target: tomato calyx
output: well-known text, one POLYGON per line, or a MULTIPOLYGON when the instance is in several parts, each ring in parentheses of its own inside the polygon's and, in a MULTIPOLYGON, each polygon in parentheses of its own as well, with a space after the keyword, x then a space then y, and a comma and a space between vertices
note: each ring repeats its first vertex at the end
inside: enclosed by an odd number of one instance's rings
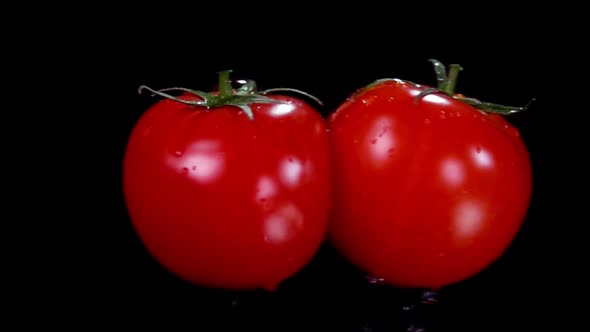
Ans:
MULTIPOLYGON (((463 68, 457 64, 451 64, 448 73, 445 66, 440 61, 433 59, 428 60, 434 65, 434 69, 436 74, 437 84, 437 88, 427 88, 420 92, 415 98, 416 105, 422 97, 430 94, 441 93, 471 106, 483 112, 496 113, 506 115, 516 113, 527 110, 535 99, 533 97, 525 106, 507 106, 488 102, 484 102, 474 98, 466 97, 460 94, 455 93, 458 74, 463 68)), ((401 82, 406 83, 418 88, 422 86, 405 80, 385 78, 377 80, 366 87, 372 87, 388 81, 401 82)))
POLYGON ((235 81, 239 86, 234 89, 230 77, 231 70, 219 71, 218 92, 206 92, 180 87, 167 88, 155 90, 145 85, 141 85, 138 89, 138 93, 141 94, 143 90, 147 90, 154 95, 158 95, 184 104, 205 107, 209 109, 225 106, 235 106, 243 110, 250 120, 254 120, 254 114, 249 104, 256 103, 279 104, 285 104, 285 102, 273 99, 264 95, 273 92, 277 92, 281 91, 297 93, 309 98, 321 105, 324 105, 319 99, 307 93, 300 90, 289 88, 273 88, 258 92, 255 81, 251 80, 239 80, 235 81), (188 100, 166 93, 172 91, 182 92, 198 96, 199 100, 188 100))
POLYGON ((483 102, 474 98, 469 98, 459 94, 455 94, 455 89, 459 72, 463 69, 459 64, 451 64, 448 73, 444 65, 439 61, 435 59, 428 59, 434 66, 438 85, 436 89, 432 88, 426 89, 416 96, 417 101, 424 96, 433 93, 442 93, 482 111, 486 112, 497 113, 505 115, 520 112, 526 110, 535 99, 531 99, 527 104, 521 107, 500 105, 495 103, 483 102))

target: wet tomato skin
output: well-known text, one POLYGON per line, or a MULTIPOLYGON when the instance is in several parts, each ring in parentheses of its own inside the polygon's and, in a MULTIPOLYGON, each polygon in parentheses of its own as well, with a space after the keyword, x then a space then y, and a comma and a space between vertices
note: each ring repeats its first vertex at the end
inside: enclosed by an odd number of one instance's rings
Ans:
POLYGON ((436 288, 463 280, 478 273, 500 257, 516 236, 526 215, 532 189, 532 173, 528 152, 517 130, 500 115, 484 113, 442 93, 430 94, 417 99, 417 95, 426 88, 398 80, 390 80, 360 90, 340 106, 328 119, 334 166, 334 206, 329 233, 330 242, 349 260, 369 274, 395 286, 436 288))
POLYGON ((331 175, 329 144, 325 123, 315 109, 299 99, 276 95, 270 97, 283 103, 269 104, 252 104, 253 121, 236 106, 223 106, 209 110, 203 107, 187 105, 171 100, 160 100, 143 115, 132 130, 125 153, 123 168, 123 189, 131 221, 149 252, 168 270, 187 281, 203 286, 235 289, 272 288, 304 267, 312 257, 325 237, 331 200, 331 175))

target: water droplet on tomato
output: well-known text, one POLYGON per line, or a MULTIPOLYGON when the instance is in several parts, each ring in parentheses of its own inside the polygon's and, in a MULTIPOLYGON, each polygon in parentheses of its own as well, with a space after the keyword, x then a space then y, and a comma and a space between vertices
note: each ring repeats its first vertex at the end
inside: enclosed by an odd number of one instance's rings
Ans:
POLYGON ((184 174, 188 173, 189 169, 187 167, 183 167, 182 169, 182 173, 184 174))
POLYGON ((372 141, 371 139, 371 144, 376 144, 377 143, 377 139, 373 139, 372 141))
POLYGON ((391 102, 395 100, 395 97, 391 96, 390 96, 386 99, 390 102, 391 102))
POLYGON ((388 149, 387 153, 388 151, 388 154, 392 154, 394 152, 394 148, 389 148, 391 149, 388 149))
POLYGON ((477 153, 480 153, 481 152, 481 148, 478 144, 478 146, 475 147, 477 148, 475 148, 477 153))
POLYGON ((431 123, 431 120, 428 118, 427 117, 424 121, 425 124, 427 125, 431 123))
POLYGON ((446 115, 445 114, 441 114, 440 117, 440 119, 444 119, 442 120, 446 119, 446 115))
POLYGON ((178 150, 176 151, 175 152, 175 156, 179 157, 182 156, 182 152, 178 150))
POLYGON ((197 169, 197 166, 195 165, 193 165, 192 168, 193 171, 197 169))

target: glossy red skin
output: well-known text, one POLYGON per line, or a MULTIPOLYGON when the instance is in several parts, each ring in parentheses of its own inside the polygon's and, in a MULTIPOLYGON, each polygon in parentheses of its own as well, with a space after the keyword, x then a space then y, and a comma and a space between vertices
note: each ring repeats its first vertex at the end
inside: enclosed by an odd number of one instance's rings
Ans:
POLYGON ((420 287, 437 288, 466 279, 478 273, 502 255, 518 232, 526 214, 532 189, 532 171, 527 150, 517 130, 498 114, 485 114, 444 94, 434 94, 423 97, 416 103, 416 95, 425 88, 395 80, 361 90, 344 103, 329 119, 334 165, 334 208, 329 235, 330 241, 349 260, 372 276, 383 278, 385 283, 400 287, 420 287))
POLYGON ((146 248, 164 267, 185 280, 202 286, 234 289, 273 288, 306 265, 325 238, 331 202, 331 169, 328 137, 324 120, 311 106, 299 100, 283 96, 270 96, 288 104, 252 104, 254 120, 250 121, 242 110, 233 106, 226 106, 208 111, 202 107, 189 106, 170 100, 159 101, 141 117, 131 134, 125 155, 123 181, 125 199, 132 222, 146 248))

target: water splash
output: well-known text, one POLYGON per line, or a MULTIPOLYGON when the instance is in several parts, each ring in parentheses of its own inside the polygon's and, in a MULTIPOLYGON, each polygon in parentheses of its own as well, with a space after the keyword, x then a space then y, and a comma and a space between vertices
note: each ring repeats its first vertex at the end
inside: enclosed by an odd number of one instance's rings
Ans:
POLYGON ((421 303, 424 304, 430 304, 437 303, 439 300, 439 293, 433 290, 426 290, 422 293, 421 298, 421 303))
POLYGON ((384 283, 385 282, 384 278, 380 278, 371 276, 365 276, 365 278, 369 284, 375 284, 379 285, 384 283))
POLYGON ((413 324, 406 329, 407 332, 424 332, 427 330, 423 327, 420 327, 413 324))

